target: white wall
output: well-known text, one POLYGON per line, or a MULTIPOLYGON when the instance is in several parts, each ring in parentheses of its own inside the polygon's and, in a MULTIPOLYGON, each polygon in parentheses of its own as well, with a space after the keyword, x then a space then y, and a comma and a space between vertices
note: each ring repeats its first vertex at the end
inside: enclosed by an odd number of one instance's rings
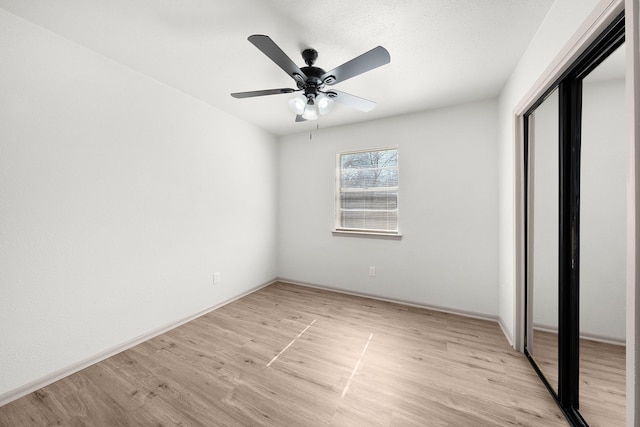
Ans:
POLYGON ((0 10, 0 293, 0 401, 23 386, 146 333, 237 296, 276 277, 276 246, 277 152, 275 138, 197 100, 0 10), (212 286, 212 273, 222 273, 222 283, 212 286))
POLYGON ((600 1, 598 0, 557 0, 551 8, 499 96, 499 242, 499 314, 508 333, 513 339, 515 328, 515 275, 514 267, 515 257, 515 221, 514 178, 515 174, 514 151, 514 109, 532 87, 600 1))
POLYGON ((364 294, 492 316, 496 316, 498 308, 497 277, 497 102, 490 100, 388 119, 337 128, 320 129, 310 142, 308 132, 283 138, 280 142, 280 232, 278 274, 284 278, 364 294), (333 236, 336 152, 394 146, 399 146, 400 183, 400 225, 402 240, 333 236), (376 266, 376 277, 368 277, 368 266, 376 266))

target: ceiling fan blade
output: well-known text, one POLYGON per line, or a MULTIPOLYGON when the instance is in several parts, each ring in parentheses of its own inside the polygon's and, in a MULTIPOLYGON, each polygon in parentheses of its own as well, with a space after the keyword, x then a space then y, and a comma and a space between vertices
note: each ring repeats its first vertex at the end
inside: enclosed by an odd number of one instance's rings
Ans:
POLYGON ((303 118, 302 115, 296 115, 295 123, 296 122, 303 122, 307 120, 303 118))
POLYGON ((280 89, 273 89, 267 90, 251 91, 245 92, 231 93, 231 96, 235 98, 245 98, 261 96, 270 95, 281 94, 292 93, 297 91, 289 88, 282 88, 280 89))
POLYGON ((280 48, 272 39, 265 35, 253 35, 248 37, 248 40, 253 44, 288 74, 297 81, 304 83, 307 77, 300 69, 280 48))
POLYGON ((379 46, 325 73, 321 78, 324 83, 330 85, 343 81, 386 64, 390 62, 390 54, 384 47, 379 46))
POLYGON ((377 104, 373 101, 362 98, 343 92, 332 89, 326 92, 334 101, 348 106, 364 112, 368 112, 372 110, 377 104), (335 94, 335 96, 330 96, 331 93, 335 94))

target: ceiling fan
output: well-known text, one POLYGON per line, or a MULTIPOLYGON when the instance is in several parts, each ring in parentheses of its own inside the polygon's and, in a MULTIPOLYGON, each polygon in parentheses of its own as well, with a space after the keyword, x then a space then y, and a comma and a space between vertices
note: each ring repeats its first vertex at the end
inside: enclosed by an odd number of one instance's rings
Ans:
POLYGON ((319 114, 327 114, 333 106, 334 101, 365 112, 371 111, 377 103, 347 93, 332 89, 325 90, 325 86, 330 86, 381 66, 390 62, 389 52, 383 46, 378 46, 327 72, 314 65, 319 53, 314 49, 306 49, 302 51, 302 57, 307 66, 298 67, 279 47, 271 38, 265 35, 252 35, 247 39, 296 81, 297 89, 284 88, 232 93, 233 98, 243 98, 300 92, 297 96, 289 100, 289 106, 296 114, 296 121, 315 120, 319 114))

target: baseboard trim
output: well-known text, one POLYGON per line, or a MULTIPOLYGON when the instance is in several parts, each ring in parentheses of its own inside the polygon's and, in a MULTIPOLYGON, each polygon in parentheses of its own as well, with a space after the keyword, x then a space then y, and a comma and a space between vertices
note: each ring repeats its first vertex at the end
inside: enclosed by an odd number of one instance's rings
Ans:
MULTIPOLYGON (((602 343, 621 346, 626 346, 626 340, 614 337, 586 332, 582 332, 579 337, 581 339, 593 341, 602 343)), ((554 334, 558 334, 558 327, 537 323, 533 325, 534 334, 536 330, 538 331, 545 332, 554 334)))
POLYGON ((477 312, 455 309, 434 305, 419 304, 417 303, 404 300, 384 297, 373 294, 363 293, 341 289, 329 286, 306 282, 299 281, 291 279, 278 277, 276 281, 301 286, 334 292, 349 295, 362 297, 399 304, 412 307, 425 309, 472 318, 481 320, 485 320, 499 323, 499 317, 495 315, 491 315, 477 312))
POLYGON ((209 307, 189 316, 170 323, 124 342, 118 345, 103 351, 95 355, 68 366, 43 377, 0 395, 0 407, 75 373, 135 346, 139 344, 178 327, 248 295, 272 284, 279 280, 275 279, 257 286, 234 297, 209 307))
POLYGON ((503 322, 503 319, 500 317, 498 317, 498 323, 506 339, 509 343, 511 347, 515 349, 515 342, 512 335, 511 334, 506 327, 503 322))

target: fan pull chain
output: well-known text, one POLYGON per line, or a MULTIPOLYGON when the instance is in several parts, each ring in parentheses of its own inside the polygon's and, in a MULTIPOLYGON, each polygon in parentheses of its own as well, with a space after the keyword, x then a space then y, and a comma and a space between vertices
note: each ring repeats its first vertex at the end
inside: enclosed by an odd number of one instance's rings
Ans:
MULTIPOLYGON (((313 125, 313 121, 309 121, 309 140, 311 141, 313 137, 313 130, 314 132, 313 125)), ((319 118, 315 120, 316 124, 316 128, 315 130, 316 132, 319 131, 319 118)))

